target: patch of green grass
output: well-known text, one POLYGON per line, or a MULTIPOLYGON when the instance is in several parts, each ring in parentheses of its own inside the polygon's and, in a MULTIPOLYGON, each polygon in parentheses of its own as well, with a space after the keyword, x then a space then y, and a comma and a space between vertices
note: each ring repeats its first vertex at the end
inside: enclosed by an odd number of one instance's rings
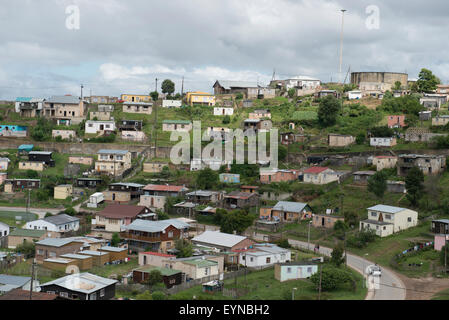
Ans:
MULTIPOLYGON (((295 292, 295 300, 318 300, 318 292, 315 285, 309 279, 295 280, 284 282, 280 282, 274 278, 274 268, 264 270, 248 273, 245 280, 245 276, 241 276, 237 278, 237 286, 235 286, 235 280, 231 279, 225 280, 225 288, 244 288, 249 292, 238 299, 242 300, 291 300, 293 288, 298 288, 295 292)), ((366 294, 366 289, 362 288, 363 279, 361 275, 352 270, 348 269, 357 280, 357 287, 355 292, 349 288, 342 288, 329 292, 323 292, 321 296, 322 300, 361 300, 365 298, 366 294)), ((224 296, 221 292, 213 295, 202 292, 202 286, 197 286, 170 296, 170 299, 176 299, 191 300, 194 296, 199 300, 203 299, 222 300, 233 300, 233 298, 224 296)))
POLYGON ((26 222, 31 221, 38 219, 38 217, 36 214, 23 212, 7 211, 0 211, 0 222, 6 223, 7 224, 11 226, 21 226, 25 224, 26 222), (20 222, 21 221, 19 225, 16 225, 16 221, 20 221, 15 219, 18 216, 22 217, 21 218, 20 222))
POLYGON ((449 300, 449 289, 445 289, 435 294, 431 299, 432 300, 449 300))
POLYGON ((384 238, 379 238, 374 242, 369 244, 366 248, 360 249, 352 248, 348 248, 348 250, 360 256, 363 256, 372 261, 385 266, 390 266, 390 263, 393 256, 407 249, 411 249, 411 240, 418 238, 423 239, 432 240, 432 238, 427 235, 430 229, 430 221, 420 224, 416 227, 408 229, 384 238))
POLYGON ((105 265, 100 267, 96 267, 92 268, 89 272, 106 278, 113 274, 119 275, 123 275, 127 274, 139 266, 138 263, 138 259, 136 258, 131 258, 129 262, 116 265, 105 265))

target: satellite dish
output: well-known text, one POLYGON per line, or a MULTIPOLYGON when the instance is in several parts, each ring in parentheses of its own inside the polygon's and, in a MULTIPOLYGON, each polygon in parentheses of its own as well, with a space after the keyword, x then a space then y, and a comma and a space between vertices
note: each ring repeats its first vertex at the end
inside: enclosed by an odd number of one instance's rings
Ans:
POLYGON ((79 274, 80 272, 79 268, 77 267, 79 266, 73 265, 69 265, 66 269, 66 274, 79 274))

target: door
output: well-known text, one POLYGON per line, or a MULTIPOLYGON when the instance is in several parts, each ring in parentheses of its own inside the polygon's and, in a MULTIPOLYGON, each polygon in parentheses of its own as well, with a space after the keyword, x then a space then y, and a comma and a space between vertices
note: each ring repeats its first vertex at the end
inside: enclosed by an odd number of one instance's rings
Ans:
POLYGON ((100 126, 100 131, 104 131, 104 126, 102 123, 100 126))
POLYGON ((147 263, 147 257, 145 254, 143 257, 143 265, 146 265, 147 263))
POLYGON ((115 201, 116 197, 115 193, 113 193, 112 196, 112 200, 115 201))
POLYGON ((325 224, 325 218, 322 218, 322 223, 321 224, 324 228, 325 224))
POLYGON ((297 279, 301 279, 302 277, 302 269, 299 267, 297 267, 297 272, 296 277, 297 279))

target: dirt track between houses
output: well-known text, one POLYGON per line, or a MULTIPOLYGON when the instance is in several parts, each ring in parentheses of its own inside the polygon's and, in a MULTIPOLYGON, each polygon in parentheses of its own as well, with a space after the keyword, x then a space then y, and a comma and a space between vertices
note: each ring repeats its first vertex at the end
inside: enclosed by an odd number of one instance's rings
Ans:
POLYGON ((432 277, 418 278, 410 278, 400 274, 396 273, 399 278, 403 281, 407 289, 406 296, 406 300, 429 300, 437 293, 441 291, 449 288, 449 279, 441 279, 432 277))

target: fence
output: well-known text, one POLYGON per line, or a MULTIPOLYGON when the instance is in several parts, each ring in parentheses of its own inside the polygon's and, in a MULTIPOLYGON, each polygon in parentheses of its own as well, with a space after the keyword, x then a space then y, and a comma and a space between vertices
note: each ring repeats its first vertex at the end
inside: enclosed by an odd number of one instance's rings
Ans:
MULTIPOLYGON (((182 284, 174 286, 171 288, 166 290, 168 294, 175 294, 181 291, 186 290, 195 286, 196 286, 215 280, 219 280, 219 275, 212 275, 214 276, 209 276, 201 278, 202 279, 197 279, 182 283, 182 284)), ((224 280, 232 278, 241 276, 245 274, 245 269, 243 269, 236 271, 232 272, 224 273, 223 278, 224 280)), ((251 270, 247 270, 247 274, 251 273, 251 270)))

